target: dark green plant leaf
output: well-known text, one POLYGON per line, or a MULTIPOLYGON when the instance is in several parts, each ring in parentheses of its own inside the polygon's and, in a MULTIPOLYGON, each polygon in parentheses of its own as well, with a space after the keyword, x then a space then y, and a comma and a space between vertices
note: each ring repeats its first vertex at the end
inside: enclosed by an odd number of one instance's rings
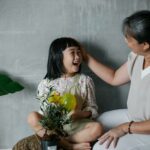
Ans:
POLYGON ((11 82, 12 81, 7 75, 1 74, 0 75, 0 85, 2 86, 6 85, 6 84, 11 82))
POLYGON ((1 74, 0 75, 0 96, 5 95, 11 93, 13 93, 21 90, 25 88, 17 82, 16 81, 12 81, 12 79, 10 79, 7 75, 1 74))
POLYGON ((5 86, 5 89, 10 93, 14 93, 14 92, 22 90, 24 87, 19 84, 20 83, 14 82, 13 81, 9 83, 5 86))

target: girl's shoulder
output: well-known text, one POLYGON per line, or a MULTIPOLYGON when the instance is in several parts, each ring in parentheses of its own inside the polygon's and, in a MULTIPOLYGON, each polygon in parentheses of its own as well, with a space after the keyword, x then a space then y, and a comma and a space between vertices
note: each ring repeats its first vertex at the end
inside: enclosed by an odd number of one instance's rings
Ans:
POLYGON ((50 80, 48 79, 42 79, 39 84, 37 90, 37 95, 38 99, 40 99, 44 97, 44 98, 48 95, 50 87, 51 87, 50 82, 50 80))
POLYGON ((47 78, 43 79, 42 79, 39 84, 39 86, 43 86, 42 85, 47 87, 50 86, 51 80, 47 78))

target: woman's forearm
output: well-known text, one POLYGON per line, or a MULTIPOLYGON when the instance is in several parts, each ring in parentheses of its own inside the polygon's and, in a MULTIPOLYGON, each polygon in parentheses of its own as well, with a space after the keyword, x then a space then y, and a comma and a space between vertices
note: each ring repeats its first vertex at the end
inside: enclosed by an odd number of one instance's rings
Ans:
POLYGON ((150 134, 150 120, 146 121, 140 122, 133 122, 130 128, 131 133, 144 134, 150 134))
POLYGON ((120 126, 125 133, 141 134, 150 134, 150 120, 146 121, 138 122, 132 122, 132 124, 129 123, 131 122, 125 123, 120 126))
POLYGON ((115 72, 114 70, 104 65, 100 62, 95 59, 95 58, 90 55, 88 55, 88 61, 87 63, 89 68, 98 76, 106 82, 110 84, 111 84, 111 83, 113 80, 115 72))
POLYGON ((116 70, 112 69, 113 68, 108 67, 95 59, 95 58, 88 54, 87 55, 87 64, 90 69, 98 76, 103 80, 109 84, 114 86, 121 85, 128 82, 130 80, 129 77, 127 69, 127 63, 123 64, 121 67, 116 70))

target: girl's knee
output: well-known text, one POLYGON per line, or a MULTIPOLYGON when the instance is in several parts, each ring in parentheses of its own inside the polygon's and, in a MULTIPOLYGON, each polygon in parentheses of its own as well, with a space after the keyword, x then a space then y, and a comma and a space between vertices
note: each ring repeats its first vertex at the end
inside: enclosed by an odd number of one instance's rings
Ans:
POLYGON ((41 118, 43 116, 41 115, 37 112, 32 112, 28 115, 27 120, 28 124, 32 126, 38 125, 37 124, 41 118))
POLYGON ((92 136, 94 140, 95 137, 95 141, 99 136, 101 136, 103 132, 103 128, 101 124, 96 122, 94 123, 91 124, 90 134, 91 132, 91 138, 92 136))
POLYGON ((97 137, 101 136, 103 132, 103 128, 102 124, 98 123, 95 123, 95 127, 94 134, 98 136, 97 137))

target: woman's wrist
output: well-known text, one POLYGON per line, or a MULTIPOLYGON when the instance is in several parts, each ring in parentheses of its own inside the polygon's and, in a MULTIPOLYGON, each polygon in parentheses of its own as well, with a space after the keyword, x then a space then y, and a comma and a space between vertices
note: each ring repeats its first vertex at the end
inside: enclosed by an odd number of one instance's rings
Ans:
POLYGON ((131 121, 126 123, 125 123, 121 125, 121 127, 123 131, 123 132, 127 134, 127 133, 132 134, 132 132, 131 128, 134 122, 135 121, 131 121))
POLYGON ((122 131, 126 134, 128 133, 128 131, 129 123, 127 122, 128 123, 123 123, 121 126, 122 131))
POLYGON ((128 133, 131 134, 132 134, 131 127, 133 125, 134 121, 130 121, 128 127, 128 133))

